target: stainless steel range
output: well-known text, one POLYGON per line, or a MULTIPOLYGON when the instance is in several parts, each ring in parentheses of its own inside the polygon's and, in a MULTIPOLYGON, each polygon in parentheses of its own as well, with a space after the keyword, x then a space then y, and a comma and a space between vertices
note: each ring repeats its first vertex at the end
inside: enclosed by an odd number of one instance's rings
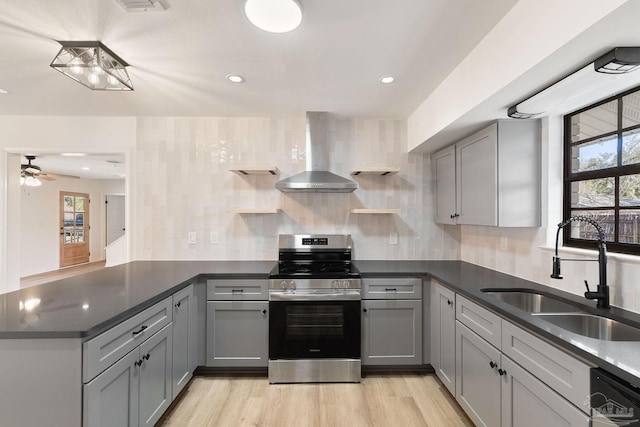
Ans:
POLYGON ((361 378, 360 342, 361 336, 361 280, 359 272, 352 263, 352 241, 350 235, 279 235, 279 261, 270 273, 269 288, 269 383, 328 382, 359 382, 361 378))

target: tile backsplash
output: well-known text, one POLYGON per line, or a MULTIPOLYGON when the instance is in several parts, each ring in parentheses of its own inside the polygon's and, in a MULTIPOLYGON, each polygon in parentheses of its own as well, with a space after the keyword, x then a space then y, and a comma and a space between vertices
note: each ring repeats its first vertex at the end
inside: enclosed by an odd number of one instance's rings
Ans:
POLYGON ((387 119, 347 119, 333 118, 330 122, 330 171, 357 181, 360 187, 353 193, 343 194, 319 193, 281 193, 273 187, 276 181, 303 171, 306 167, 306 118, 231 118, 150 117, 138 119, 133 186, 133 217, 136 224, 133 245, 134 259, 245 259, 268 260, 277 258, 277 235, 292 233, 350 233, 354 241, 354 258, 360 259, 459 259, 459 229, 437 226, 433 222, 429 156, 406 153, 406 121, 387 119), (228 171, 231 166, 277 166, 281 172, 279 176, 258 175, 242 176, 228 171), (359 167, 397 167, 401 172, 390 176, 350 176, 351 170, 359 167), (400 208, 400 214, 350 214, 352 208, 400 208), (281 212, 274 214, 237 214, 230 211, 237 208, 279 208, 281 212), (187 244, 188 232, 196 232, 196 244, 187 244), (398 233, 397 244, 389 244, 391 233, 398 233), (216 236, 218 244, 211 243, 216 236))

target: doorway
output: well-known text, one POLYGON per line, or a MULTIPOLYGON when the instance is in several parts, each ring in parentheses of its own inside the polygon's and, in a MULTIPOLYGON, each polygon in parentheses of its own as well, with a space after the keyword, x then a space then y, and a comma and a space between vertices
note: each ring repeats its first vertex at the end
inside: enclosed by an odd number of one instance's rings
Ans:
POLYGON ((60 191, 60 267, 64 267, 89 262, 90 253, 89 238, 89 194, 66 192, 60 191))
POLYGON ((105 200, 106 210, 105 217, 106 221, 106 245, 108 246, 113 242, 125 234, 126 229, 125 226, 125 195, 107 195, 105 200))

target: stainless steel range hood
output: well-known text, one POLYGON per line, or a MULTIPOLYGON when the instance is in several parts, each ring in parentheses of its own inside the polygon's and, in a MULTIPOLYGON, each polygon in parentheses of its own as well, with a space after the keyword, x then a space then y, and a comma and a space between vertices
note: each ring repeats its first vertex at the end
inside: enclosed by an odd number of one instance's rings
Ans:
POLYGON ((328 171, 329 161, 328 116, 328 112, 307 112, 306 165, 306 171, 279 181, 275 184, 276 189, 285 192, 317 192, 340 193, 352 192, 358 188, 357 183, 349 179, 339 176, 328 171))

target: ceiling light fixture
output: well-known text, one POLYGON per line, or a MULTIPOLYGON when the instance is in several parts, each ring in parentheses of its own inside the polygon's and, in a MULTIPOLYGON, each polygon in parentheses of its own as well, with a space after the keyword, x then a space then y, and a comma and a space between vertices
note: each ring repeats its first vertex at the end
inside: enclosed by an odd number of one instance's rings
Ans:
POLYGON ((228 80, 233 83, 242 83, 246 80, 241 76, 236 74, 230 74, 226 76, 227 80, 228 80))
POLYGON ((380 78, 379 81, 384 84, 389 84, 394 82, 395 80, 396 79, 392 76, 384 76, 380 78))
POLYGON ((640 76, 627 74, 640 67, 640 47, 617 47, 599 57, 594 61, 579 69, 519 103, 508 108, 508 116, 512 118, 527 119, 554 113, 563 114, 599 100, 640 83, 640 76))
POLYGON ((249 21, 255 26, 265 31, 275 33, 284 33, 292 31, 298 27, 302 21, 302 11, 300 3, 296 0, 246 0, 244 7, 245 14, 249 21))
POLYGON ((20 185, 24 185, 33 187, 37 187, 43 185, 38 176, 41 172, 41 168, 31 163, 36 157, 32 155, 27 155, 24 157, 28 160, 28 164, 22 164, 21 166, 20 185))
POLYGON ((3 94, 8 94, 9 92, 5 89, 0 88, 0 94, 5 95, 3 94))
POLYGON ((133 87, 125 67, 129 65, 99 41, 82 41, 78 42, 60 41, 62 47, 52 62, 50 66, 83 85, 93 90, 124 91, 132 91, 133 87))

